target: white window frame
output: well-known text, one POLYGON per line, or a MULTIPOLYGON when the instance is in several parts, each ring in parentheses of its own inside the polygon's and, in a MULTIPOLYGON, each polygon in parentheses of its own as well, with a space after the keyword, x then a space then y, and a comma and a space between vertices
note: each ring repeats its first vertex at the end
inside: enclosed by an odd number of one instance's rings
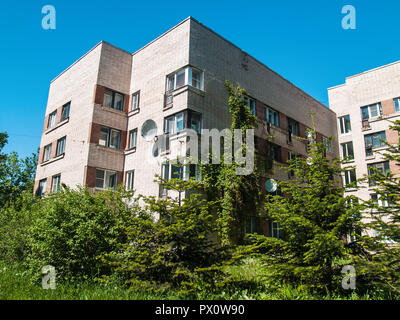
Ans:
POLYGON ((61 111, 61 116, 60 121, 64 121, 68 119, 69 118, 70 110, 70 102, 69 102, 65 104, 64 104, 61 111), (66 111, 67 109, 67 113, 66 111))
POLYGON ((59 175, 54 175, 52 178, 52 183, 51 192, 58 192, 60 191, 61 179, 61 174, 57 174, 59 175))
POLYGON ((126 172, 126 182, 125 186, 126 190, 133 190, 134 188, 134 184, 135 172, 134 170, 130 170, 126 172))
POLYGON ((322 141, 325 146, 326 146, 326 150, 329 152, 332 152, 332 143, 327 137, 323 136, 322 137, 322 141))
POLYGON ((348 114, 349 115, 345 115, 338 118, 339 122, 339 127, 340 135, 346 135, 351 133, 352 132, 351 119, 350 115, 348 114), (349 117, 349 130, 350 131, 346 132, 345 120, 344 122, 345 117, 349 117), (342 127, 344 131, 343 133, 342 131, 342 127))
POLYGON ((172 167, 175 166, 177 167, 182 166, 183 171, 182 174, 182 180, 188 181, 191 177, 190 176, 190 166, 193 165, 195 166, 195 175, 194 179, 195 181, 199 181, 201 179, 200 176, 199 168, 197 164, 178 164, 176 165, 172 163, 166 162, 164 162, 161 167, 161 176, 164 180, 168 181, 173 178, 172 177, 172 167), (167 167, 167 172, 168 174, 166 176, 166 169, 167 167))
POLYGON ((279 112, 267 106, 266 105, 265 113, 266 121, 272 125, 279 127, 279 112), (269 115, 271 114, 274 121, 272 122, 269 121, 269 115), (276 120, 275 118, 276 116, 276 120))
POLYGON ((56 151, 56 156, 59 156, 65 153, 66 141, 66 137, 63 137, 57 140, 56 151), (60 149, 62 148, 62 153, 60 149))
POLYGON ((44 147, 43 162, 48 161, 51 159, 52 144, 49 144, 44 147))
POLYGON ((373 119, 375 119, 381 116, 382 116, 382 107, 380 102, 378 103, 377 103, 361 107, 360 109, 361 115, 361 117, 363 121, 373 119), (378 115, 372 117, 371 114, 371 108, 376 106, 378 115), (365 119, 364 120, 362 110, 365 108, 367 108, 368 112, 368 118, 365 119))
POLYGON ((140 90, 132 94, 132 100, 131 107, 131 111, 137 110, 139 109, 140 101, 140 90))
POLYGON ((102 169, 96 169, 96 175, 95 188, 99 190, 116 190, 118 183, 118 173, 119 172, 110 170, 102 169), (108 178, 109 178, 114 175, 116 175, 115 182, 115 186, 113 187, 106 186, 107 177, 108 178), (103 178, 101 179, 97 177, 97 173, 98 171, 102 171, 103 173, 103 178), (102 187, 98 187, 97 184, 98 179, 103 181, 103 185, 102 187))
POLYGON ((56 123, 57 111, 53 111, 53 112, 49 114, 48 123, 47 128, 51 128, 51 127, 55 126, 56 123))
POLYGON ((343 182, 345 187, 346 187, 350 184, 357 181, 356 169, 345 169, 344 172, 343 182), (354 181, 351 180, 351 172, 354 172, 354 181), (347 180, 349 181, 347 184, 347 180))
POLYGON ((348 144, 351 144, 352 146, 353 153, 352 158, 348 158, 349 161, 354 160, 354 148, 353 141, 348 141, 350 142, 341 143, 341 147, 342 157, 343 159, 347 157, 349 157, 349 151, 348 144))
POLYGON ((394 100, 395 112, 400 112, 400 97, 396 98, 394 100))
POLYGON ((170 92, 188 85, 203 91, 204 85, 204 73, 202 70, 189 66, 182 68, 172 73, 167 76, 166 85, 166 92, 170 92), (198 85, 193 84, 193 71, 194 71, 199 74, 199 78, 198 85), (177 81, 178 75, 181 75, 184 74, 184 80, 183 84, 178 87, 177 86, 177 81))
POLYGON ((138 146, 137 145, 138 129, 136 128, 129 131, 129 149, 134 149, 138 146))
MULTIPOLYGON (((110 148, 116 149, 120 149, 121 147, 121 131, 119 130, 104 126, 101 126, 100 129, 99 145, 110 148), (118 133, 118 145, 116 146, 111 145, 113 133, 118 133), (107 130, 107 136, 105 141, 101 139, 102 128, 107 130), (102 142, 100 141, 104 141, 104 143, 102 142)), ((105 132, 104 130, 103 133, 105 132)))
POLYGON ((37 194, 41 197, 45 195, 46 193, 47 180, 46 178, 41 180, 40 179, 38 188, 39 192, 37 194))

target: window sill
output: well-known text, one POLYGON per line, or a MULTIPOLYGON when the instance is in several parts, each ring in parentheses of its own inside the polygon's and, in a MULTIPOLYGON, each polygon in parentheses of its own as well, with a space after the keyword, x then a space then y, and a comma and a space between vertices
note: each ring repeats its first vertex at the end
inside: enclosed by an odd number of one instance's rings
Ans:
POLYGON ((41 163, 40 165, 43 166, 47 165, 56 161, 64 158, 65 153, 62 154, 46 161, 41 163))
POLYGON ((132 148, 129 149, 124 151, 124 154, 127 155, 132 154, 136 152, 136 147, 132 148))
POLYGON ((343 163, 346 164, 350 164, 355 162, 355 159, 350 159, 352 160, 343 160, 343 163))
POLYGON ((358 188, 345 188, 345 192, 353 192, 358 191, 358 188))
POLYGON ((103 106, 104 105, 98 104, 96 105, 103 111, 109 112, 120 115, 125 116, 129 115, 128 114, 128 113, 122 110, 115 109, 103 106))
POLYGON ((138 109, 130 110, 128 113, 128 117, 138 114, 140 112, 140 108, 136 108, 138 109))
POLYGON ((56 125, 50 128, 46 129, 45 134, 47 134, 51 132, 60 127, 69 122, 69 118, 66 119, 61 122, 60 122, 56 125))
POLYGON ((104 146, 98 144, 95 146, 99 149, 101 149, 117 153, 124 153, 124 150, 114 148, 110 147, 104 146))

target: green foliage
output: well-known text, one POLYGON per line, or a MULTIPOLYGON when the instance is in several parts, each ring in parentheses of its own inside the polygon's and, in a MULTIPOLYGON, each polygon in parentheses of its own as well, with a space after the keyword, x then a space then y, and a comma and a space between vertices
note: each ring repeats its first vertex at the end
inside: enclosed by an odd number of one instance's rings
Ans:
MULTIPOLYGON (((325 156, 326 148, 325 144, 315 141, 310 144, 309 159, 300 158, 289 162, 288 170, 294 171, 295 175, 293 179, 279 182, 283 196, 266 196, 265 210, 269 219, 278 223, 283 230, 284 238, 278 239, 261 236, 252 236, 253 244, 248 250, 260 253, 267 264, 271 265, 271 270, 270 278, 272 283, 278 286, 285 282, 294 285, 301 285, 311 290, 318 289, 329 289, 340 287, 340 281, 334 277, 340 277, 341 265, 336 262, 342 258, 346 258, 350 250, 345 245, 345 240, 348 235, 353 234, 358 224, 360 206, 354 197, 343 197, 344 190, 340 182, 342 170, 339 166, 339 160, 330 160, 325 156)), ((315 138, 315 130, 309 131, 315 138)))
MULTIPOLYGON (((236 169, 242 167, 233 160, 231 164, 225 164, 222 156, 221 164, 201 164, 200 167, 202 178, 209 200, 214 201, 218 200, 218 205, 216 209, 217 219, 216 218, 217 229, 222 245, 227 246, 240 242, 242 234, 242 227, 245 213, 255 212, 259 204, 261 197, 259 162, 255 154, 254 168, 253 173, 246 175, 237 175, 236 169)), ((244 137, 246 129, 253 129, 257 127, 257 118, 252 113, 247 104, 244 102, 243 97, 247 95, 244 89, 239 87, 235 88, 232 84, 226 81, 225 83, 227 91, 229 95, 228 102, 229 111, 232 117, 231 132, 235 129, 241 129, 244 137)), ((242 149, 237 152, 254 152, 243 142, 242 149)), ((232 145, 234 145, 233 140, 232 136, 232 145)))
POLYGON ((2 151, 8 140, 8 135, 4 132, 0 132, 0 207, 5 206, 7 202, 17 199, 21 195, 24 190, 33 190, 33 183, 36 170, 37 160, 37 153, 23 159, 19 158, 16 152, 13 152, 9 154, 4 154, 2 151))
POLYGON ((183 198, 174 196, 163 199, 158 199, 152 196, 143 198, 150 216, 156 214, 159 221, 140 218, 134 219, 134 223, 126 230, 128 237, 127 241, 121 243, 121 249, 105 256, 104 260, 113 266, 117 274, 124 279, 129 286, 137 288, 141 286, 154 290, 160 290, 168 288, 177 288, 180 294, 193 294, 202 288, 211 288, 216 278, 219 269, 216 264, 224 257, 210 238, 214 230, 214 223, 210 208, 212 204, 200 198, 201 194, 193 192, 193 189, 201 189, 200 183, 192 180, 186 181, 178 179, 173 179, 166 181, 159 179, 158 182, 170 190, 179 193, 186 191, 191 191, 189 196, 183 198))
MULTIPOLYGON (((392 173, 384 174, 383 172, 375 170, 370 178, 374 181, 375 185, 373 189, 380 201, 379 202, 371 200, 364 202, 368 209, 364 213, 365 218, 363 228, 366 231, 359 238, 359 244, 364 250, 364 254, 356 257, 357 267, 357 278, 360 285, 367 289, 375 289, 400 295, 400 224, 400 177, 392 173), (386 202, 388 205, 381 205, 386 202)), ((399 144, 393 145, 386 142, 387 149, 383 152, 379 152, 385 160, 392 161, 393 166, 400 166, 400 137, 399 144)), ((400 120, 396 120, 390 128, 400 134, 400 120)))
POLYGON ((104 265, 98 255, 106 254, 116 249, 118 243, 126 242, 125 228, 131 223, 131 217, 139 214, 140 210, 137 205, 133 193, 120 189, 116 192, 109 191, 93 193, 86 188, 75 190, 64 188, 58 193, 53 193, 40 200, 40 206, 35 207, 35 219, 28 232, 30 251, 26 260, 26 264, 34 278, 40 276, 42 266, 51 265, 55 267, 58 279, 63 280, 77 278, 92 278, 109 272, 109 267, 104 265))

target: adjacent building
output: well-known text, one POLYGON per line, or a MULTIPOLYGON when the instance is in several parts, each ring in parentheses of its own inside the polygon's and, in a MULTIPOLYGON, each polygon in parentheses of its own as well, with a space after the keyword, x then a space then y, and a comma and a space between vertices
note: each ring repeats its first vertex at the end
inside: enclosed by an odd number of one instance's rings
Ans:
MULTIPOLYGON (((184 146, 187 141, 185 129, 190 128, 200 133, 202 129, 229 129, 231 120, 227 105, 227 94, 224 83, 225 79, 247 90, 246 103, 262 123, 256 133, 256 145, 259 150, 267 148, 272 158, 270 163, 272 170, 266 170, 263 182, 272 177, 277 180, 290 179, 288 173, 279 169, 290 158, 307 155, 307 143, 296 139, 296 135, 305 138, 307 129, 312 127, 310 111, 314 112, 318 142, 332 136, 337 140, 336 114, 325 106, 248 54, 194 19, 189 17, 134 53, 128 52, 103 41, 99 43, 51 82, 46 111, 35 185, 38 194, 56 192, 62 183, 71 186, 84 185, 95 190, 114 188, 121 183, 128 189, 135 189, 138 194, 164 196, 168 193, 153 182, 156 174, 164 177, 199 178, 196 165, 186 165, 182 171, 167 160, 172 151, 184 146), (141 131, 143 123, 150 119, 156 123, 158 136, 169 133, 168 142, 159 150, 154 150, 154 143, 143 138, 141 131), (266 142, 271 134, 274 140, 266 142)), ((261 229, 265 233, 276 236, 278 231, 274 224, 260 225, 256 217, 249 216, 246 231, 250 232, 261 229)), ((339 153, 337 143, 331 143, 328 152, 329 156, 334 157, 339 153)))
MULTIPOLYGON (((337 115, 338 136, 341 156, 345 161, 344 168, 348 168, 343 178, 344 185, 348 185, 361 178, 366 177, 372 172, 370 168, 375 168, 384 172, 390 171, 394 174, 400 174, 400 168, 393 162, 385 161, 380 153, 384 153, 386 146, 384 141, 394 144, 398 143, 398 132, 388 129, 394 120, 400 120, 400 61, 393 63, 352 76, 346 78, 345 84, 334 87, 328 89, 330 107, 337 115)), ((383 205, 389 205, 379 200, 377 195, 373 191, 373 181, 367 181, 357 188, 347 188, 347 194, 353 194, 364 200, 374 200, 383 205)))

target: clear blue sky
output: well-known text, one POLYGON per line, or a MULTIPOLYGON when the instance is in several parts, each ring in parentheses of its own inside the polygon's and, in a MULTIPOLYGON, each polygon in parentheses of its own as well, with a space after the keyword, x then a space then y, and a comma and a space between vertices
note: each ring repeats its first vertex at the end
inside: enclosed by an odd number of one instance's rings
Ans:
POLYGON ((10 136, 7 151, 16 151, 23 157, 39 148, 50 81, 77 59, 101 40, 105 40, 128 51, 133 52, 187 17, 192 16, 253 56, 326 105, 328 104, 327 88, 344 82, 346 77, 385 64, 400 60, 400 0, 349 0, 345 1, 337 0, 268 0, 258 1, 246 0, 158 1, 114 0, 110 1, 58 0, 37 1, 33 0, 18 1, 0 0, 0 27, 1 33, 0 48, 0 86, 1 90, 0 109, 0 131, 6 130, 10 136), (348 3, 357 9, 357 30, 344 30, 341 26, 341 8, 348 3), (41 26, 42 15, 41 10, 46 3, 56 7, 56 30, 43 30, 41 26))

